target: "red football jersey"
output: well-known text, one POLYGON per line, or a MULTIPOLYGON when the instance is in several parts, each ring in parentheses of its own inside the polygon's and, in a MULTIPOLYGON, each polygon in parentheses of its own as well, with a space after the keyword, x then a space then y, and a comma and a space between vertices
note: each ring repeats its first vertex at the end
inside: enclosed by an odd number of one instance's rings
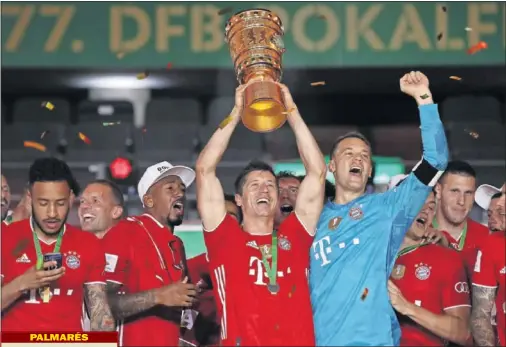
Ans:
POLYGON ((498 288, 496 294, 496 313, 497 331, 501 347, 506 345, 506 256, 506 236, 504 232, 497 232, 490 235, 484 243, 478 253, 472 280, 472 284, 476 286, 481 286, 493 288, 498 288))
MULTIPOLYGON (((105 283, 103 272, 105 264, 104 254, 99 241, 93 234, 82 231, 66 224, 59 252, 63 255, 62 264, 66 269, 64 276, 51 284, 51 300, 47 303, 43 303, 38 290, 32 290, 19 298, 3 315, 2 324, 2 331, 82 331, 81 325, 83 297, 83 285, 93 283, 105 283)), ((3 283, 8 283, 36 264, 37 260, 30 220, 26 219, 2 228, 1 261, 3 283)), ((41 249, 43 253, 53 253, 55 243, 47 244, 40 240, 41 249)))
MULTIPOLYGON (((445 310, 461 306, 470 306, 469 286, 464 266, 460 258, 455 256, 455 251, 441 246, 430 244, 419 248, 405 254, 398 258, 391 275, 393 281, 399 288, 406 299, 416 305, 436 314, 442 314, 445 310)), ((401 346, 445 346, 445 341, 422 327, 407 317, 398 315, 402 333, 401 340, 401 346)))
POLYGON ((294 212, 281 223, 278 229, 278 250, 277 281, 281 290, 276 294, 272 294, 267 290, 268 277, 262 261, 261 248, 270 252, 272 241, 272 235, 252 235, 243 231, 235 218, 227 214, 216 230, 204 232, 216 298, 221 318, 221 337, 223 346, 279 346, 283 345, 300 346, 314 346, 315 342, 307 274, 309 263, 309 249, 313 239, 305 229, 294 212))
MULTIPOLYGON (((161 287, 183 279, 184 273, 183 258, 181 252, 180 239, 176 238, 173 233, 148 214, 137 217, 129 218, 121 222, 107 233, 102 241, 107 263, 105 269, 106 280, 123 284, 123 291, 127 294, 136 293, 161 287)), ((123 321, 123 331, 119 333, 121 346, 177 346, 180 332, 181 316, 181 310, 160 306, 156 306, 150 310, 123 321)))
POLYGON ((456 241, 448 232, 444 231, 445 236, 452 247, 460 252, 463 260, 466 266, 468 278, 472 277, 475 262, 477 253, 481 246, 481 245, 489 235, 489 231, 488 228, 481 224, 476 222, 469 218, 467 221, 467 233, 465 241, 462 250, 458 249, 460 240, 460 236, 456 241))
POLYGON ((217 313, 216 303, 211 283, 208 283, 211 279, 209 272, 209 264, 207 258, 207 254, 203 253, 195 257, 188 259, 187 263, 189 275, 193 283, 197 285, 202 289, 198 296, 198 302, 192 307, 198 314, 191 329, 185 331, 184 339, 198 345, 215 345, 219 344, 220 338, 220 318, 217 313))

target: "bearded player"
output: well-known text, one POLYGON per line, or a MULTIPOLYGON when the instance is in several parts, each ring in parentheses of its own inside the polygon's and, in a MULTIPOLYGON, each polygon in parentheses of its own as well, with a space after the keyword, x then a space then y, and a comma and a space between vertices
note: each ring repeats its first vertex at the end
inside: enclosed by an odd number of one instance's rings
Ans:
POLYGON ((143 205, 145 213, 141 216, 129 217, 125 223, 121 222, 107 232, 102 240, 106 255, 107 262, 105 273, 108 282, 109 302, 115 318, 119 321, 123 321, 123 333, 120 337, 120 346, 177 346, 179 342, 182 313, 182 307, 192 307, 196 294, 195 285, 187 283, 187 270, 185 260, 184 248, 180 239, 174 235, 174 227, 182 223, 186 198, 186 190, 194 180, 195 174, 192 169, 184 166, 173 166, 165 161, 148 167, 138 183, 138 193, 143 205), (126 293, 119 295, 119 291, 126 293))
POLYGON ((65 223, 70 209, 72 174, 66 163, 54 158, 36 159, 29 169, 30 194, 32 203, 32 218, 14 223, 2 229, 2 330, 7 331, 81 331, 81 311, 83 295, 90 312, 91 322, 91 330, 114 330, 114 322, 107 301, 103 271, 105 264, 104 254, 97 239, 92 235, 77 229, 65 223), (42 262, 46 253, 58 253, 62 256, 61 266, 56 269, 48 269, 57 265, 57 261, 42 262))
POLYGON ((472 294, 473 304, 471 322, 471 328, 476 345, 481 346, 496 346, 496 338, 492 324, 492 313, 495 302, 496 311, 497 333, 500 346, 506 346, 506 260, 505 256, 506 252, 506 219, 505 214, 506 196, 504 192, 499 192, 491 197, 488 209, 488 225, 492 233, 483 244, 477 256, 472 282, 472 294))
POLYGON ((313 325, 306 274, 308 265, 307 253, 311 244, 322 205, 326 170, 324 159, 315 140, 300 115, 286 86, 279 84, 283 94, 286 107, 291 111, 287 119, 295 135, 299 152, 307 174, 300 186, 294 211, 274 231, 274 222, 279 196, 276 177, 271 167, 263 162, 251 162, 236 179, 236 201, 243 213, 242 226, 226 212, 222 186, 216 175, 216 168, 241 117, 245 84, 236 90, 235 106, 230 116, 230 122, 215 132, 201 153, 196 163, 197 179, 197 199, 198 209, 203 222, 205 240, 207 248, 215 294, 222 319, 221 324, 221 346, 314 345, 313 325))
POLYGON ((448 161, 448 152, 444 129, 439 117, 437 106, 433 102, 427 77, 419 72, 410 72, 400 79, 400 90, 413 97, 419 106, 423 147, 423 158, 399 186, 382 194, 364 194, 368 178, 372 174, 371 148, 366 138, 357 133, 348 134, 338 139, 331 154, 329 166, 335 177, 336 191, 335 201, 326 203, 318 223, 317 232, 311 251, 310 288, 315 325, 316 341, 317 346, 356 346, 361 345, 390 346, 399 344, 400 330, 396 316, 389 302, 387 282, 394 264, 396 255, 408 229, 412 224, 448 161))
POLYGON ((439 245, 427 242, 424 238, 434 216, 436 207, 435 194, 430 193, 422 209, 409 229, 401 245, 388 287, 391 302, 393 307, 397 311, 402 333, 400 346, 445 346, 445 342, 449 341, 461 345, 469 345, 472 341, 469 324, 471 310, 469 288, 465 268, 459 257, 455 257, 455 251, 439 245))

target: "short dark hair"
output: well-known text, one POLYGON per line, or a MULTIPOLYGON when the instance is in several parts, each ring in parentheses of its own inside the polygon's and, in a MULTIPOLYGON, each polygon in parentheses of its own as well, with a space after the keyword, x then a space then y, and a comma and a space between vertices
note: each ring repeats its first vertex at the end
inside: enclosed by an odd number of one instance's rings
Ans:
POLYGON ((305 176, 303 175, 297 175, 294 173, 290 171, 281 171, 276 174, 276 177, 279 182, 280 179, 287 178, 293 178, 299 181, 301 183, 305 176))
POLYGON ((277 184, 277 179, 273 169, 271 165, 270 165, 265 162, 258 160, 253 160, 241 171, 236 179, 234 186, 236 193, 242 195, 243 188, 246 178, 248 174, 254 171, 267 171, 271 173, 276 179, 277 184))
POLYGON ((366 143, 371 150, 372 152, 372 147, 370 142, 362 133, 355 131, 351 131, 337 138, 333 145, 330 154, 331 159, 332 157, 340 142, 341 142, 346 139, 350 138, 354 138, 359 139, 366 143))
POLYGON ((234 195, 230 194, 226 194, 224 195, 225 201, 228 201, 233 203, 236 204, 234 195))
POLYGON ((106 186, 110 188, 113 196, 113 198, 116 204, 122 207, 124 207, 125 203, 123 194, 121 190, 117 184, 109 180, 103 179, 97 179, 88 183, 88 186, 92 184, 97 184, 106 186))
POLYGON ((458 160, 454 160, 449 162, 446 169, 440 179, 440 181, 449 174, 454 174, 473 177, 474 178, 476 178, 476 172, 472 166, 468 163, 464 161, 458 160))
POLYGON ((491 200, 492 200, 502 197, 503 193, 502 192, 499 192, 495 193, 493 196, 492 194, 491 200))
POLYGON ((77 183, 68 165, 63 161, 53 157, 47 157, 45 158, 40 158, 35 160, 30 167, 29 172, 29 177, 28 181, 31 189, 36 182, 59 182, 63 181, 68 183, 69 189, 75 193, 77 183))

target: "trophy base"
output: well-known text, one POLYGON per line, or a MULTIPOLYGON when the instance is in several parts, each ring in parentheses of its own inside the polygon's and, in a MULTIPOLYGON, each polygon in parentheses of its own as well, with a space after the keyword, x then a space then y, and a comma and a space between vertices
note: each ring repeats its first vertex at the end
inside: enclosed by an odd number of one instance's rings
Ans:
POLYGON ((274 82, 268 81, 258 81, 249 85, 244 92, 244 108, 242 118, 243 124, 250 130, 256 132, 264 133, 273 131, 281 127, 286 122, 286 108, 283 101, 281 90, 274 82))

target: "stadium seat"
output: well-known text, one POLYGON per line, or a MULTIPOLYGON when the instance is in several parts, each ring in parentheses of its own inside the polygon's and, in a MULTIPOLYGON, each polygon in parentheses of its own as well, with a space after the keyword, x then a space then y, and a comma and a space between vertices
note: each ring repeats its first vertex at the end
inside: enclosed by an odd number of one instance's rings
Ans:
POLYGON ((1 140, 2 148, 2 158, 4 161, 21 162, 32 162, 35 158, 44 157, 50 155, 57 155, 56 150, 59 144, 61 144, 65 134, 66 127, 70 121, 70 105, 66 100, 55 98, 27 98, 18 100, 14 105, 13 118, 13 124, 2 124, 2 136, 1 140), (24 141, 30 141, 39 143, 45 146, 47 150, 45 153, 32 148, 24 148, 24 141), (48 100, 52 104, 48 106, 43 106, 48 100))
POLYGON ((466 95, 468 96, 449 97, 443 101, 440 110, 444 123, 453 122, 467 122, 480 121, 501 122, 501 104, 499 100, 492 96, 480 96, 466 95))
POLYGON ((198 134, 200 125, 201 115, 200 105, 196 100, 190 99, 171 99, 168 98, 160 100, 152 100, 148 105, 144 129, 135 132, 136 150, 138 160, 147 164, 152 164, 163 160, 167 160, 174 164, 180 163, 193 164, 195 157, 195 150, 198 146, 198 134))
POLYGON ((450 151, 452 158, 456 158, 466 160, 492 160, 490 159, 504 160, 506 154, 505 149, 506 142, 504 137, 505 129, 503 124, 496 122, 478 121, 480 122, 447 122, 446 127, 448 131, 448 140, 450 151))
MULTIPOLYGON (((233 134, 226 152, 222 159, 226 161, 237 161, 246 162, 255 159, 263 159, 266 155, 264 145, 265 135, 248 130, 242 123, 238 125, 233 134)), ((225 117, 229 115, 234 105, 234 99, 231 97, 221 97, 213 100, 210 104, 207 110, 207 123, 200 133, 200 140, 203 145, 207 143, 209 139, 216 130, 225 117)))
POLYGON ((371 139, 374 155, 385 156, 395 156, 407 160, 419 160, 422 155, 422 149, 421 132, 418 125, 390 125, 388 126, 375 126, 371 128, 371 139))
POLYGON ((84 101, 79 104, 78 111, 78 123, 70 127, 66 137, 68 148, 66 159, 72 162, 77 161, 84 161, 88 162, 99 161, 109 161, 126 152, 127 146, 133 144, 132 134, 133 128, 133 107, 129 102, 117 101, 84 101), (84 134, 91 143, 87 143, 80 138, 79 133, 84 134))

